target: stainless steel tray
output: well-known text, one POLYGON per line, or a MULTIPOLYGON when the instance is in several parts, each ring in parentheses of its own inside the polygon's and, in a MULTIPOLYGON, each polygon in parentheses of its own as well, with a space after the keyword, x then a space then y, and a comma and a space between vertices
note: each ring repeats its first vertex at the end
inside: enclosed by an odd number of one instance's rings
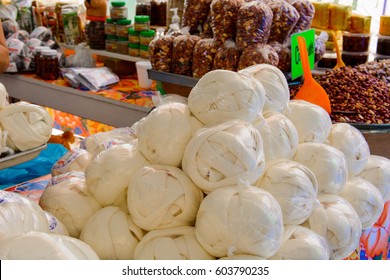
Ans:
POLYGON ((47 143, 43 145, 26 151, 16 153, 12 155, 4 157, 0 157, 0 170, 20 164, 30 160, 33 159, 38 156, 41 151, 47 147, 47 143))

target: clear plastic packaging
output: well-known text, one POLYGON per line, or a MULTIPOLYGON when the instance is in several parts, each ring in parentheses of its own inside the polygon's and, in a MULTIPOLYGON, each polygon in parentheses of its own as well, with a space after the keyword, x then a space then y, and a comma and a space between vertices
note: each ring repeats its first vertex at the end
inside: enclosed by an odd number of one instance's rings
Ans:
POLYGON ((186 0, 185 2, 183 14, 182 25, 184 27, 189 27, 191 31, 193 30, 197 30, 199 25, 203 25, 204 21, 205 22, 210 10, 210 5, 212 2, 212 0, 186 0))
POLYGON ((237 17, 238 11, 244 2, 241 0, 215 0, 211 2, 210 8, 212 24, 212 28, 215 40, 219 43, 224 43, 228 39, 234 39, 236 35, 236 27, 237 17))
POLYGON ((173 48, 172 63, 173 67, 172 72, 181 75, 192 76, 192 69, 193 51, 196 44, 201 38, 196 35, 180 35, 174 38, 173 44, 173 48))
POLYGON ((140 45, 149 46, 150 42, 154 39, 156 32, 153 30, 144 30, 140 32, 139 37, 139 41, 140 45))
POLYGON ((352 6, 350 5, 345 5, 335 4, 331 3, 329 6, 329 25, 328 27, 329 29, 346 31, 350 29, 350 21, 352 14, 352 6))
POLYGON ((265 44, 268 40, 270 34, 272 22, 273 15, 272 11, 269 6, 262 2, 253 1, 245 4, 238 10, 236 28, 237 26, 236 43, 238 48, 242 50, 250 44, 261 43, 265 44))
POLYGON ((348 52, 367 52, 369 49, 371 35, 370 33, 366 34, 343 32, 343 46, 342 50, 348 52))
POLYGON ((259 64, 265 64, 263 63, 274 65, 272 66, 277 66, 279 62, 279 57, 275 49, 271 46, 267 44, 255 44, 249 46, 243 50, 240 57, 238 69, 241 70, 252 65, 259 64))
POLYGON ((125 2, 117 2, 115 1, 110 4, 112 5, 110 8, 110 17, 115 20, 126 19, 128 16, 128 9, 125 5, 125 2))
POLYGON ((277 53, 279 57, 279 61, 277 66, 283 73, 287 73, 291 72, 291 47, 286 44, 282 44, 278 42, 274 41, 275 42, 270 42, 269 45, 273 47, 277 53))
POLYGON ((138 15, 142 15, 151 17, 151 0, 137 0, 136 9, 135 14, 138 15))
POLYGON ((158 71, 171 72, 172 62, 172 56, 173 42, 175 37, 170 35, 157 36, 150 44, 149 47, 150 59, 152 66, 152 68, 158 71))
POLYGON ((351 17, 350 30, 348 30, 352 33, 370 33, 372 16, 366 16, 354 14, 353 13, 351 17))
POLYGON ((144 59, 149 59, 149 47, 144 45, 140 45, 139 52, 139 56, 144 59))
POLYGON ((134 29, 137 31, 149 30, 150 28, 150 20, 149 16, 143 15, 136 15, 134 21, 134 29))
POLYGON ((193 77, 201 77, 208 72, 212 70, 213 66, 214 58, 216 54, 218 46, 216 42, 212 39, 205 38, 198 41, 195 46, 193 52, 193 62, 192 69, 193 77))
POLYGON ((80 172, 84 172, 86 168, 89 164, 91 159, 90 155, 86 150, 78 148, 74 148, 68 152, 62 157, 52 166, 51 171, 52 176, 55 176, 73 171, 80 172))
POLYGON ((108 87, 119 82, 118 76, 113 73, 109 68, 105 67, 101 67, 97 68, 71 68, 71 71, 85 87, 92 91, 97 91, 108 87))
POLYGON ((58 79, 59 75, 59 63, 58 54, 56 50, 43 50, 42 53, 42 69, 41 77, 46 80, 54 80, 58 79))
POLYGON ((315 51, 315 62, 317 62, 322 58, 326 51, 326 43, 328 39, 328 34, 325 32, 321 32, 319 36, 315 35, 315 47, 314 45, 315 51))
POLYGON ((131 20, 123 19, 122 20, 118 20, 116 24, 116 36, 119 38, 128 38, 128 31, 131 26, 131 20))
POLYGON ((378 54, 386 56, 390 56, 390 36, 388 36, 378 35, 376 53, 378 54))
POLYGON ((342 59, 347 66, 355 66, 366 63, 368 61, 369 53, 370 52, 350 52, 342 51, 342 59))
POLYGON ((276 41, 283 44, 290 37, 291 33, 298 21, 300 16, 297 10, 291 5, 284 1, 278 0, 271 2, 268 4, 272 11, 273 15, 271 30, 270 35, 268 39, 268 42, 276 41))
POLYGON ((215 56, 213 64, 213 70, 216 69, 221 69, 233 71, 236 71, 238 67, 239 57, 240 59, 240 53, 235 42, 232 40, 226 40, 224 44, 219 47, 215 56))
POLYGON ((128 31, 128 35, 129 43, 134 44, 139 44, 140 42, 140 38, 139 33, 141 33, 135 30, 133 29, 135 28, 130 28, 128 31))
POLYGON ((116 24, 114 20, 110 18, 109 18, 107 19, 106 20, 106 21, 104 25, 105 35, 114 35, 115 37, 116 33, 116 24))
POLYGON ((136 57, 140 56, 140 46, 139 44, 129 43, 128 48, 129 48, 128 51, 130 56, 136 57))
POLYGON ((384 15, 383 14, 380 18, 379 34, 382 35, 386 36, 390 36, 390 16, 384 15))
POLYGON ((116 52, 120 54, 128 55, 128 48, 129 40, 128 42, 127 38, 119 38, 117 42, 116 43, 116 52))
POLYGON ((318 61, 318 67, 323 68, 333 69, 336 66, 337 62, 337 54, 334 52, 325 52, 325 53, 322 58, 318 61))
POLYGON ((117 38, 116 36, 108 35, 107 37, 106 35, 105 46, 105 50, 111 52, 116 52, 117 44, 116 46, 117 38))
POLYGON ((314 17, 315 11, 314 7, 311 1, 307 0, 284 0, 293 6, 298 12, 300 16, 298 21, 293 29, 291 33, 292 34, 307 30, 309 29, 312 23, 314 17))

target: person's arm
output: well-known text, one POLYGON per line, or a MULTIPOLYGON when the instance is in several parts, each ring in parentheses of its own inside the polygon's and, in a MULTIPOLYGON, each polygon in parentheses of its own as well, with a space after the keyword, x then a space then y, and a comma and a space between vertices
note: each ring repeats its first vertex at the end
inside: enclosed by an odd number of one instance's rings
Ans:
POLYGON ((6 45, 6 41, 5 39, 2 24, 0 19, 0 73, 3 73, 8 67, 10 62, 9 59, 9 54, 8 49, 6 45))

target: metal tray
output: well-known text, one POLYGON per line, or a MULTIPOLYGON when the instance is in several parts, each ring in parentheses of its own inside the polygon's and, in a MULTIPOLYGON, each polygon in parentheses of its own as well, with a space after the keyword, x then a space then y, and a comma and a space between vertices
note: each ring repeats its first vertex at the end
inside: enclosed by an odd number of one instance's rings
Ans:
POLYGON ((33 159, 38 156, 41 151, 47 147, 47 143, 43 145, 26 151, 16 153, 12 155, 4 157, 0 157, 0 170, 3 169, 7 168, 23 163, 32 159, 33 159))

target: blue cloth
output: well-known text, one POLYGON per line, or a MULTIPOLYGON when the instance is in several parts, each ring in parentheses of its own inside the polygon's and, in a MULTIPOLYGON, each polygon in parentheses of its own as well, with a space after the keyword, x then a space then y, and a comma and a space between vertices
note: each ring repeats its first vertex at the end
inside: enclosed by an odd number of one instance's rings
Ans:
POLYGON ((39 155, 35 158, 29 161, 1 170, 0 171, 0 189, 4 189, 17 184, 45 175, 50 174, 52 166, 64 155, 69 151, 61 144, 56 144, 48 143, 46 149, 42 150, 39 155))

